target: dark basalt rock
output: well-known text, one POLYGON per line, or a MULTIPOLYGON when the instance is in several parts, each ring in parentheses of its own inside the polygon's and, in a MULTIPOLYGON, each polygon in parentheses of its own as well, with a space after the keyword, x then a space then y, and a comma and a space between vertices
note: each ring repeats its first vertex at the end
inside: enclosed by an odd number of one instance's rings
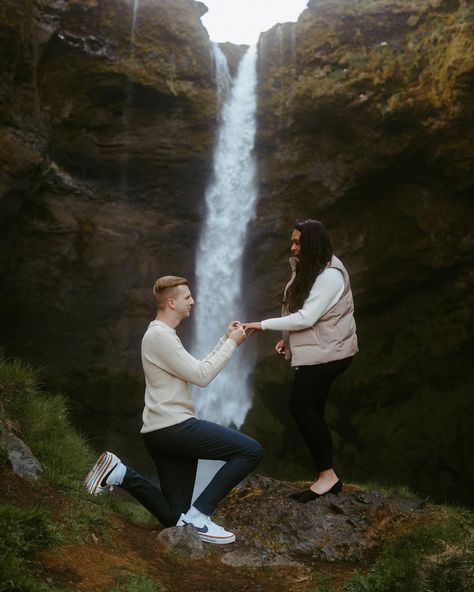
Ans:
POLYGON ((387 530, 401 520, 417 520, 424 514, 423 505, 420 500, 385 494, 379 491, 364 491, 352 486, 346 486, 341 494, 324 496, 306 504, 298 503, 287 496, 295 490, 292 484, 257 475, 248 481, 245 487, 235 492, 224 503, 220 511, 225 517, 226 528, 234 529, 241 544, 258 550, 262 555, 269 554, 268 560, 281 561, 285 558, 296 561, 363 561, 383 540, 387 530), (273 557, 277 548, 277 558, 273 557))

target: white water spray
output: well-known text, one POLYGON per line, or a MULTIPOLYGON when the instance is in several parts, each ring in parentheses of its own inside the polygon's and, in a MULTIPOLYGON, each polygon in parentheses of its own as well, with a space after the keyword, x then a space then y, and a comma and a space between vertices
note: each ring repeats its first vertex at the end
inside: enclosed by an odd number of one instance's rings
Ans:
MULTIPOLYGON (((194 354, 201 359, 206 356, 218 340, 231 320, 245 320, 245 310, 243 305, 242 262, 248 223, 253 218, 257 196, 256 168, 253 152, 256 128, 256 47, 251 47, 242 59, 233 85, 223 106, 220 126, 214 154, 213 176, 205 194, 207 214, 197 254, 196 269, 196 297, 194 354)), ((243 344, 230 362, 205 391, 194 389, 197 416, 225 425, 241 426, 252 402, 249 385, 250 361, 245 354, 247 344, 243 344)), ((216 68, 218 77, 225 74, 224 70, 216 68)), ((218 89, 226 85, 217 78, 218 89)), ((221 53, 216 45, 213 51, 221 53)))

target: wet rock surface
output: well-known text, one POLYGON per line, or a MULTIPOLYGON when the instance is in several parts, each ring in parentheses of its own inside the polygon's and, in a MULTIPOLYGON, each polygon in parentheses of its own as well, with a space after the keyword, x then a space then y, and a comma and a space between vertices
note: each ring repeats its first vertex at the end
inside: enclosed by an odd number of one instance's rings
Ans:
POLYGON ((341 494, 324 496, 302 505, 287 496, 295 491, 294 485, 259 475, 247 481, 246 486, 234 492, 224 503, 221 512, 225 519, 224 526, 236 532, 239 550, 230 556, 226 555, 223 561, 252 565, 254 553, 262 561, 274 565, 288 561, 305 562, 324 561, 328 562, 347 561, 363 561, 382 543, 388 532, 404 521, 414 524, 423 517, 423 503, 417 499, 410 499, 377 491, 365 491, 352 486, 345 486, 341 494))

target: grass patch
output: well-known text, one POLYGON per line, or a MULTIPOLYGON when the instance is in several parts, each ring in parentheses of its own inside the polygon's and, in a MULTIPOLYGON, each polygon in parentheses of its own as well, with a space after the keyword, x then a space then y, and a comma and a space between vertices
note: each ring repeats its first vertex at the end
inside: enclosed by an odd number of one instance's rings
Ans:
POLYGON ((166 592, 166 589, 164 588, 153 579, 145 574, 120 574, 116 577, 117 581, 113 588, 109 588, 107 592, 166 592))
POLYGON ((156 524, 156 518, 142 506, 137 503, 122 500, 117 496, 109 496, 108 501, 111 509, 118 512, 134 524, 156 524))
POLYGON ((69 419, 66 398, 61 395, 53 395, 43 392, 40 387, 38 372, 19 361, 6 361, 0 358, 0 419, 8 430, 13 432, 25 441, 43 465, 45 478, 60 489, 79 492, 82 488, 82 479, 95 459, 95 455, 91 450, 86 441, 72 425, 69 419))
POLYGON ((407 486, 402 484, 382 484, 372 481, 361 483, 357 483, 353 482, 353 484, 363 490, 368 491, 379 491, 389 497, 394 496, 399 496, 411 500, 415 500, 420 499, 419 495, 407 486))
POLYGON ((31 572, 31 559, 35 552, 58 542, 61 537, 59 532, 47 512, 34 508, 20 508, 10 505, 2 505, 0 509, 0 554, 1 558, 0 565, 0 592, 14 591, 19 592, 51 592, 55 589, 36 581, 31 572))
POLYGON ((62 524, 65 535, 69 541, 79 544, 85 544, 90 542, 91 532, 99 539, 107 540, 107 532, 110 527, 110 521, 111 509, 103 504, 97 504, 95 499, 93 503, 85 501, 74 504, 71 510, 67 512, 63 519, 62 524))
POLYGON ((359 574, 345 583, 344 592, 470 592, 474 573, 474 552, 472 548, 474 525, 473 514, 463 510, 448 509, 446 519, 436 523, 419 527, 414 530, 386 543, 379 558, 366 574, 359 574))

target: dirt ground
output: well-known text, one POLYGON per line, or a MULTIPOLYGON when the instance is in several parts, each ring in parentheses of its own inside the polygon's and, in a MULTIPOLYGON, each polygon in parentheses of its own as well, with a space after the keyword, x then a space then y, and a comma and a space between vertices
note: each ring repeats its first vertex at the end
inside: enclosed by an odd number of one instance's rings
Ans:
MULTIPOLYGON (((30 565, 44 582, 74 591, 87 592, 100 592, 116 585, 117 579, 139 573, 145 574, 154 579, 169 592, 181 591, 190 592, 243 592, 247 591, 258 592, 306 592, 311 582, 311 576, 308 569, 302 566, 255 568, 232 567, 221 563, 222 555, 238 548, 239 543, 227 546, 205 545, 204 558, 197 559, 182 558, 163 549, 156 539, 162 528, 158 525, 137 525, 115 513, 106 532, 92 530, 85 534, 83 543, 56 546, 40 553, 30 565)), ((0 503, 13 503, 20 506, 35 506, 49 511, 59 523, 75 503, 65 495, 46 485, 31 484, 7 469, 1 471, 0 503)))

